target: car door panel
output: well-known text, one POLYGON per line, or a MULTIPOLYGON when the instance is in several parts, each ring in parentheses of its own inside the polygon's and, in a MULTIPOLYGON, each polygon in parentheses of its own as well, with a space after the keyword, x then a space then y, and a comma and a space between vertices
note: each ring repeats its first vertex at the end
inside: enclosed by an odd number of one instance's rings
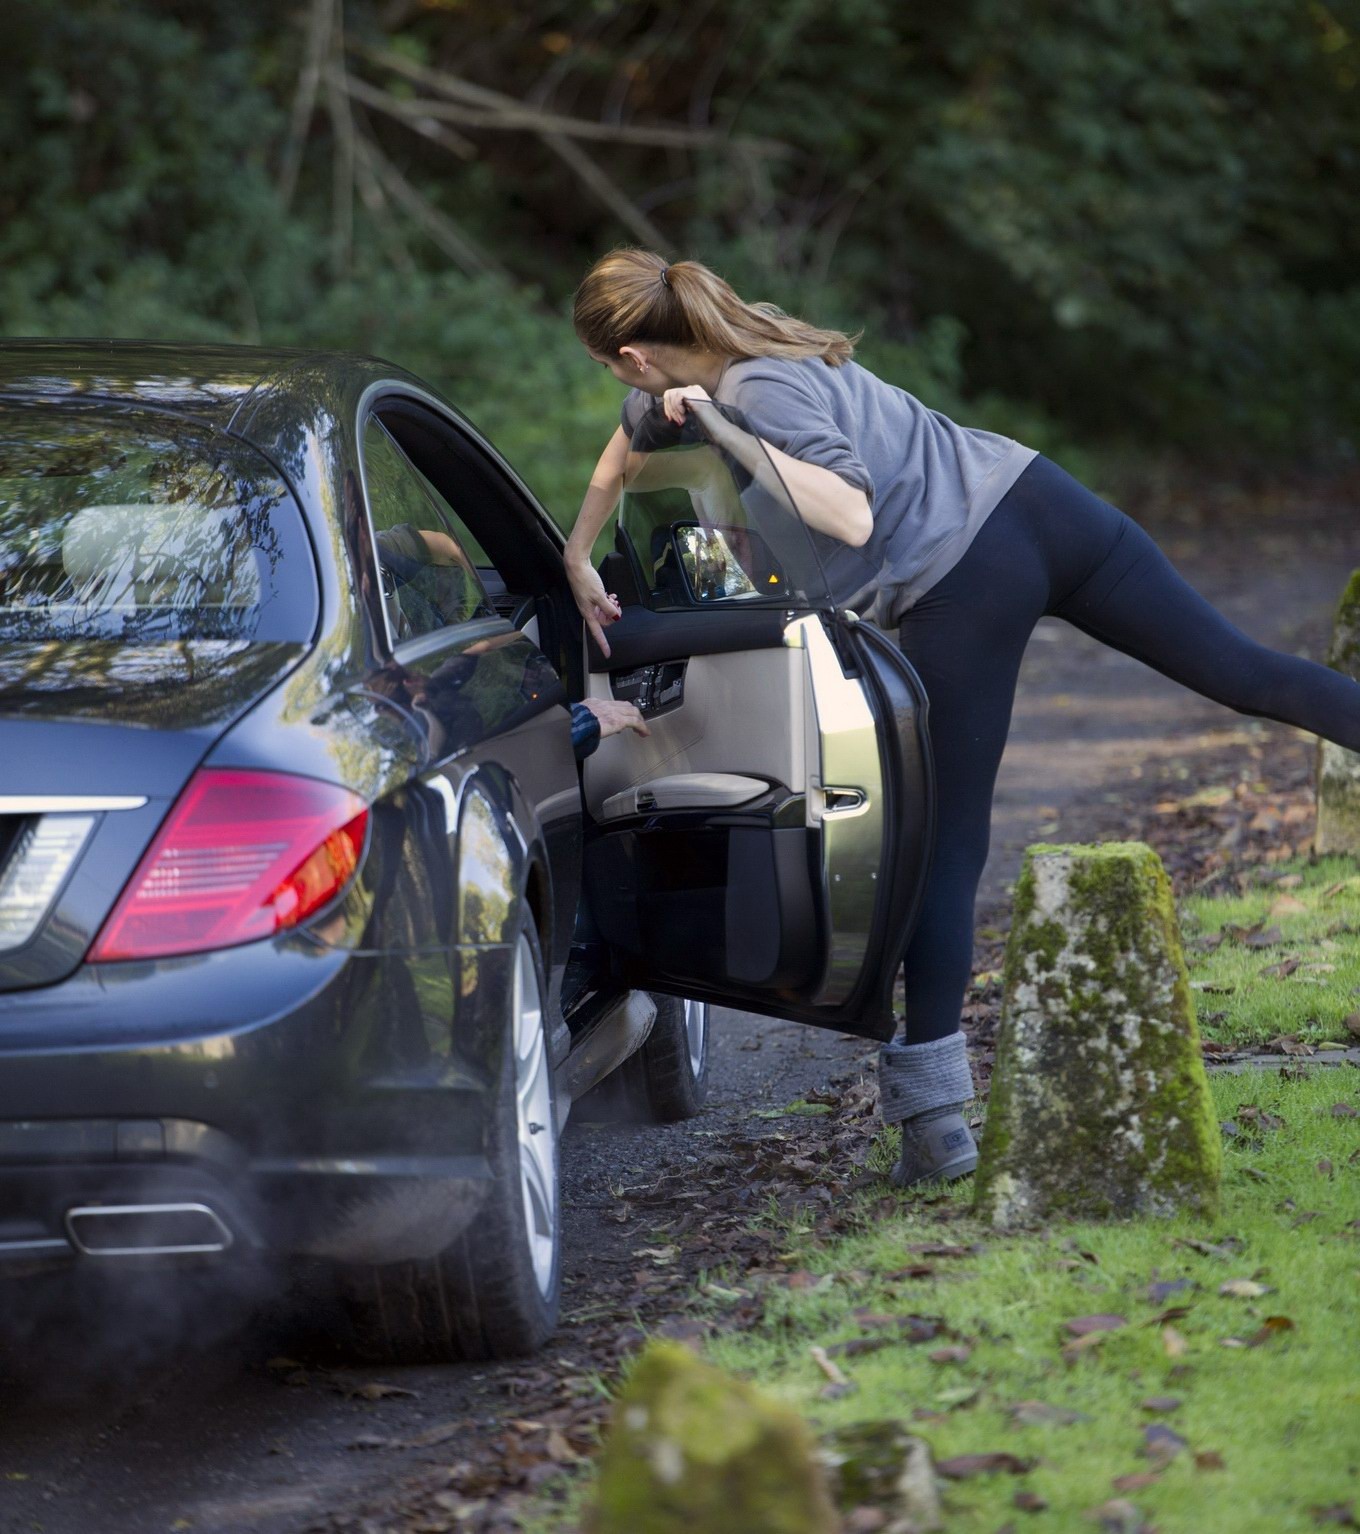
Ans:
MULTIPOLYGON (((796 792, 803 791, 806 755, 801 659, 782 643, 779 648, 687 657, 682 698, 678 706, 642 707, 650 733, 646 738, 628 730, 604 740, 586 763, 583 775, 587 809, 598 816, 606 799, 624 790, 667 775, 718 771, 770 780, 796 792)), ((590 675, 589 695, 606 699, 617 693, 610 676, 590 675)), ((621 668, 614 676, 631 674, 621 668)))
POLYGON ((821 617, 793 619, 786 632, 783 669, 754 672, 743 653, 710 659, 721 723, 708 732, 714 702, 700 686, 688 690, 685 708, 650 724, 669 733, 664 745, 626 733, 601 744, 616 747, 615 763, 586 762, 587 802, 595 821, 585 851, 585 880, 593 912, 622 977, 630 983, 882 1038, 892 1033, 892 985, 923 891, 933 837, 933 786, 929 781, 925 694, 898 652, 864 624, 842 639, 862 663, 861 675, 847 675, 821 617), (648 783, 682 778, 682 768, 705 787, 711 778, 766 783, 766 792, 739 805, 645 804, 648 783), (624 777, 643 805, 630 815, 610 803, 624 777), (743 695, 757 701, 772 730, 735 705, 743 695))
MULTIPOLYGON (((585 887, 618 976, 628 983, 881 1038, 892 1036, 892 986, 922 897, 933 845, 934 806, 924 690, 908 662, 885 637, 819 594, 820 567, 813 555, 799 565, 796 510, 757 461, 753 473, 766 503, 763 558, 774 560, 782 600, 764 599, 760 585, 720 570, 717 606, 686 605, 678 522, 667 530, 665 508, 637 531, 621 516, 620 556, 629 559, 640 601, 609 629, 611 657, 591 656, 589 693, 633 698, 647 717, 649 736, 626 732, 604 741, 582 770, 590 822, 585 853, 585 887), (782 518, 771 531, 768 506, 775 504, 782 518)), ((754 481, 750 453, 733 476, 739 494, 754 481)), ((713 516, 715 478, 704 475, 705 512, 713 516)), ((686 440, 712 444, 718 434, 696 426, 686 440)), ((728 411, 721 429, 729 443, 741 417, 728 411)), ((741 516, 742 508, 729 496, 726 515, 741 516)))

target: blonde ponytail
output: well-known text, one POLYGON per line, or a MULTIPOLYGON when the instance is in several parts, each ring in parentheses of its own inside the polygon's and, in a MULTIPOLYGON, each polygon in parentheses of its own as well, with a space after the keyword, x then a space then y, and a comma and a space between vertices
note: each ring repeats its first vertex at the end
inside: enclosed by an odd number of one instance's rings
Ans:
POLYGON ((623 246, 596 260, 576 290, 573 317, 576 334, 589 348, 613 357, 623 345, 642 341, 694 348, 731 357, 771 356, 790 358, 818 357, 835 367, 851 359, 858 336, 816 327, 767 302, 746 303, 725 280, 701 262, 688 260, 669 263, 656 252, 623 246))

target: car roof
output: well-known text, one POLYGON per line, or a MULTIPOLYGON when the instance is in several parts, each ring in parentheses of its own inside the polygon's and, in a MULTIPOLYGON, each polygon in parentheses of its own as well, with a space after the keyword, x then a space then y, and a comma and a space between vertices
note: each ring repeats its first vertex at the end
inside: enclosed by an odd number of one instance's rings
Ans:
POLYGON ((0 398, 101 401, 171 411, 224 428, 243 421, 269 399, 294 393, 303 374, 309 407, 344 416, 370 383, 384 378, 404 382, 430 393, 429 387, 405 370, 375 358, 333 351, 220 344, 86 339, 18 339, 0 341, 0 398))

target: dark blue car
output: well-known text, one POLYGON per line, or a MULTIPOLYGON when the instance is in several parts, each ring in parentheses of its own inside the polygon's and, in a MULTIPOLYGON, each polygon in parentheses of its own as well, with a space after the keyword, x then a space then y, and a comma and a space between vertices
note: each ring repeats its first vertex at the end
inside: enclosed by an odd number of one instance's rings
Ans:
POLYGON ((738 413, 711 405, 680 432, 652 412, 639 429, 607 583, 625 602, 608 661, 587 644, 563 571, 561 534, 512 469, 462 415, 414 377, 375 359, 220 347, 20 342, 0 345, 0 1272, 37 1283, 53 1266, 223 1262, 258 1252, 326 1264, 344 1290, 363 1351, 390 1360, 491 1355, 531 1350, 554 1326, 560 1290, 558 1140, 572 1102, 595 1088, 656 1119, 697 1112, 707 1076, 707 1006, 716 1002, 886 1038, 892 988, 928 866, 933 820, 924 694, 898 651, 828 597, 816 543, 738 413), (610 737, 580 765, 572 749, 568 700, 593 694, 633 699, 651 732, 610 737))

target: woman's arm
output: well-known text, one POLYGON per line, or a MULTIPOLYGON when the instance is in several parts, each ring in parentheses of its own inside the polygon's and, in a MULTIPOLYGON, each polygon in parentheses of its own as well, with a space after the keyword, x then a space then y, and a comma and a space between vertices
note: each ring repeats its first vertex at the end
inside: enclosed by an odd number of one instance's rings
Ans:
POLYGON ((593 546, 618 504, 630 439, 620 425, 609 440, 597 463, 564 551, 566 571, 578 608, 603 654, 608 657, 610 650, 603 633, 603 624, 617 619, 622 613, 617 600, 607 593, 591 562, 593 546))
MULTIPOLYGON (((853 546, 862 546, 873 533, 873 518, 868 494, 830 469, 793 456, 761 437, 754 437, 732 425, 715 409, 705 415, 705 433, 756 479, 768 479, 772 464, 806 525, 853 546)), ((692 401, 698 409, 713 402, 702 386, 692 385, 666 391, 662 401, 669 419, 680 420, 692 401)))
POLYGON ((849 484, 832 470, 796 458, 775 447, 763 438, 757 438, 777 470, 803 519, 808 526, 858 548, 867 542, 873 531, 873 518, 867 495, 863 490, 849 484))

